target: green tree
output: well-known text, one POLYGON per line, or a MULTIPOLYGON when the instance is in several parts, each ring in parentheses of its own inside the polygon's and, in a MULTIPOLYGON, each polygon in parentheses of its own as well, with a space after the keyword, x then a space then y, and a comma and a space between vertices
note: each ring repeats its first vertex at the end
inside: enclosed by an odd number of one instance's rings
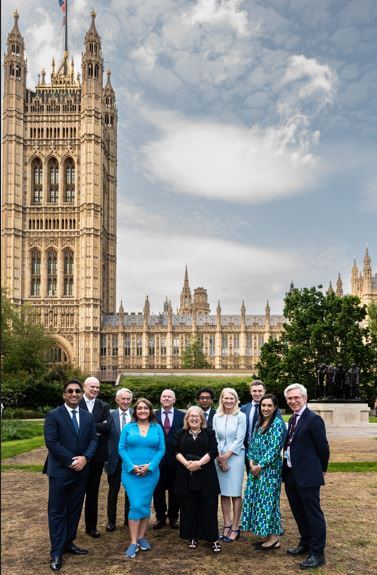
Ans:
POLYGON ((377 303, 371 303, 368 307, 368 326, 370 331, 370 335, 377 344, 377 303))
POLYGON ((284 314, 286 321, 281 339, 277 341, 271 340, 262 347, 259 369, 261 377, 269 388, 281 393, 285 386, 297 381, 307 387, 312 397, 315 390, 318 366, 323 363, 340 366, 347 369, 354 363, 360 368, 362 387, 365 396, 370 396, 371 387, 375 386, 374 377, 374 366, 377 362, 376 349, 370 342, 368 327, 363 327, 363 321, 366 316, 365 306, 360 306, 360 300, 353 296, 337 297, 334 293, 324 294, 319 287, 295 289, 288 293, 285 299, 284 314))
POLYGON ((210 364, 206 359, 205 355, 203 351, 202 341, 198 337, 193 337, 188 345, 187 345, 182 357, 182 367, 188 369, 205 369, 210 368, 210 364))

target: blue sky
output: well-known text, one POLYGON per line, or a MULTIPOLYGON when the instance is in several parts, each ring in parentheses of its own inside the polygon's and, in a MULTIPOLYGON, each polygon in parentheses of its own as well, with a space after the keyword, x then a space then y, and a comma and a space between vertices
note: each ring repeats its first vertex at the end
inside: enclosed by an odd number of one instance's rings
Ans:
MULTIPOLYGON (((375 272, 377 270, 377 2, 371 0, 200 0, 70 0, 70 50, 79 71, 84 35, 90 24, 90 11, 94 6, 106 67, 110 68, 118 105, 118 266, 117 299, 123 301, 126 311, 140 311, 147 293, 154 313, 160 311, 166 295, 176 308, 187 262, 191 287, 206 286, 213 312, 219 299, 224 313, 238 313, 243 299, 248 313, 263 313, 267 298, 273 313, 281 313, 283 297, 292 279, 297 287, 334 283, 340 271, 347 291, 354 257, 360 266, 367 243, 375 272)), ((26 1, 8 0, 3 11, 2 46, 13 23, 12 12, 17 8, 20 14, 19 26, 26 42, 29 88, 33 88, 43 67, 50 73, 51 58, 61 59, 62 16, 57 0, 26 1)))

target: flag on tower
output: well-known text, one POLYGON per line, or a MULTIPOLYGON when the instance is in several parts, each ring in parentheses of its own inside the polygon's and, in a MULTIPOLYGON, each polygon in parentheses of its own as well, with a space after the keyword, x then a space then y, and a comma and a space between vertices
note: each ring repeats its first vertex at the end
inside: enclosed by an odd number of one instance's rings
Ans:
POLYGON ((58 0, 59 4, 59 5, 61 9, 65 16, 66 12, 66 0, 58 0))

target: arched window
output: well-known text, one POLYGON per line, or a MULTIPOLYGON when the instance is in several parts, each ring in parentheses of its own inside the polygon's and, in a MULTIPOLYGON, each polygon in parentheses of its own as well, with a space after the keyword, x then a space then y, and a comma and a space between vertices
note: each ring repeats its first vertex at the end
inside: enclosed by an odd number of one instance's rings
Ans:
POLYGON ((33 249, 31 252, 31 296, 40 296, 41 274, 41 254, 39 250, 33 249))
POLYGON ((59 181, 59 168, 57 160, 54 158, 49 161, 48 168, 48 202, 57 203, 58 199, 59 181))
POLYGON ((49 349, 47 359, 49 363, 53 363, 66 364, 68 363, 68 359, 67 355, 64 350, 57 346, 54 346, 49 349))
POLYGON ((47 253, 47 296, 53 296, 57 295, 57 252, 53 249, 49 249, 47 253))
POLYGON ((39 204, 42 202, 42 191, 43 171, 41 159, 37 158, 32 162, 32 203, 39 204))
POLYGON ((64 276, 63 280, 64 292, 64 296, 73 296, 74 267, 74 257, 72 249, 64 249, 64 276))
POLYGON ((64 193, 64 202, 74 202, 75 196, 75 166, 74 161, 70 158, 68 158, 65 163, 65 170, 64 193))

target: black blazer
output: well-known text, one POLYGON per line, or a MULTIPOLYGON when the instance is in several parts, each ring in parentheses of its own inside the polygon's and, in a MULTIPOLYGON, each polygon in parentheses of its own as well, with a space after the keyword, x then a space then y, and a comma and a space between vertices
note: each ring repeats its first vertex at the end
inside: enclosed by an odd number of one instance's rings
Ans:
MULTIPOLYGON (((97 448, 93 460, 99 462, 105 462, 107 459, 107 441, 110 430, 110 410, 108 404, 96 397, 94 404, 92 415, 96 430, 98 441, 97 448)), ((79 407, 86 411, 88 411, 86 402, 83 396, 79 404, 79 407)))
MULTIPOLYGON (((329 449, 324 422, 321 417, 306 407, 298 421, 296 429, 293 435, 290 447, 290 455, 292 466, 291 470, 293 474, 295 481, 299 487, 317 487, 324 484, 324 473, 327 469, 330 454, 329 449)), ((283 468, 283 481, 285 480, 288 469, 286 459, 284 459, 283 468)), ((286 450, 289 434, 289 429, 291 424, 292 418, 289 421, 288 433, 285 444, 286 450)))
MULTIPOLYGON (((174 441, 176 432, 183 427, 184 416, 184 412, 174 408, 173 423, 167 436, 164 431, 165 445, 166 449, 165 454, 161 461, 160 465, 167 465, 171 467, 176 467, 177 462, 176 461, 174 453, 174 441)), ((164 430, 162 422, 161 415, 162 410, 158 409, 155 413, 156 419, 159 424, 164 430)))
POLYGON ((187 496, 190 490, 200 490, 204 496, 218 495, 220 492, 220 487, 214 461, 218 454, 217 441, 214 429, 204 428, 195 441, 186 429, 181 429, 175 434, 174 449, 175 456, 180 453, 189 459, 189 454, 199 458, 208 453, 210 457, 210 461, 199 470, 191 474, 183 464, 177 462, 177 467, 175 485, 175 492, 180 496, 187 496))
POLYGON ((208 428, 212 429, 213 425, 213 418, 217 410, 211 407, 210 410, 207 421, 206 420, 207 425, 207 429, 208 428))
MULTIPOLYGON (((105 467, 105 471, 110 475, 115 474, 118 464, 121 460, 119 454, 118 446, 121 433, 120 426, 120 421, 118 408, 110 411, 110 415, 109 419, 110 425, 110 431, 108 437, 108 461, 105 467)), ((129 407, 131 418, 133 413, 133 409, 129 407)))
POLYGON ((44 471, 49 477, 74 478, 79 473, 86 477, 89 473, 89 466, 87 465, 79 472, 74 470, 69 467, 72 462, 72 458, 76 456, 85 456, 89 461, 94 455, 97 445, 97 436, 92 416, 85 410, 79 409, 79 416, 80 422, 78 435, 75 429, 70 415, 64 404, 47 413, 45 418, 44 429, 45 441, 48 453, 44 471))

